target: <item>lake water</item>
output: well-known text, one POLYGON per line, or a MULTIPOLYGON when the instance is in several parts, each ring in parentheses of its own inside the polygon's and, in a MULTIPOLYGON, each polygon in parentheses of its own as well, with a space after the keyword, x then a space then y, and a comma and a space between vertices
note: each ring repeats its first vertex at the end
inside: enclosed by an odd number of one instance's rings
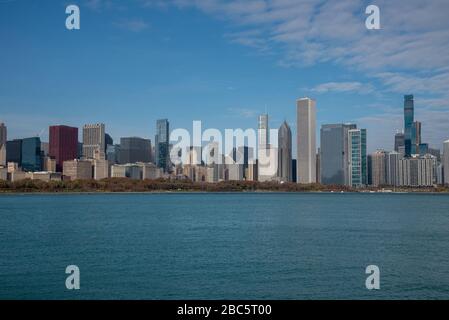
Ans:
POLYGON ((425 194, 321 194, 238 193, 234 194, 111 194, 89 195, 0 195, 0 299, 353 299, 449 299, 449 196, 425 194), (76 264, 80 269, 81 290, 70 291, 65 288, 65 267, 76 264), (372 264, 380 267, 380 290, 367 290, 365 286, 365 267, 372 264))

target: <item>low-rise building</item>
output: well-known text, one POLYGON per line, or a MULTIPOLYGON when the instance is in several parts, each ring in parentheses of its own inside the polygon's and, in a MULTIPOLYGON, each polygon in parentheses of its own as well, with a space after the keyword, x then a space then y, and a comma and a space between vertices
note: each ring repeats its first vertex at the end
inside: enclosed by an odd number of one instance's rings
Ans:
POLYGON ((63 164, 63 175, 70 178, 70 180, 79 180, 92 179, 93 174, 92 173, 92 161, 74 159, 76 160, 69 161, 65 161, 63 164))

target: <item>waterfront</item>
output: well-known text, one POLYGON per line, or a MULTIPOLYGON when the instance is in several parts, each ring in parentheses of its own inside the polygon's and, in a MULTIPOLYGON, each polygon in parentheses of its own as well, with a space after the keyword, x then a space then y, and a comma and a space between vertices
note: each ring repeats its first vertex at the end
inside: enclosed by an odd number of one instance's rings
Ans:
POLYGON ((233 193, 178 193, 174 194, 22 195, 0 195, 0 298, 5 299, 311 299, 414 299, 449 299, 449 195, 397 194, 233 193), (65 267, 72 264, 78 265, 81 271, 81 291, 68 291, 65 287, 65 267), (379 265, 381 272, 381 290, 370 291, 365 288, 365 267, 371 264, 379 265))

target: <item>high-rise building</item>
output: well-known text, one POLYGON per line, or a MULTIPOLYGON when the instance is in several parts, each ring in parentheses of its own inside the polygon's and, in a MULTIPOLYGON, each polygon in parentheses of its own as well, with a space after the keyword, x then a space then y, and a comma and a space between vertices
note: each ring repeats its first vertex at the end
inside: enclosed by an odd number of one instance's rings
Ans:
POLYGON ((22 165, 22 139, 14 139, 16 140, 8 141, 6 143, 6 156, 7 162, 10 162, 17 163, 19 167, 22 165))
POLYGON ((326 124, 321 126, 320 135, 320 163, 321 183, 327 185, 349 185, 349 166, 348 135, 348 131, 358 127, 354 124, 326 124))
POLYGON ((443 177, 444 183, 444 184, 449 185, 449 140, 446 140, 443 144, 443 162, 442 160, 443 165, 444 179, 443 177))
POLYGON ((258 116, 258 144, 257 159, 258 157, 257 165, 258 181, 262 182, 269 181, 277 179, 278 171, 278 149, 270 144, 269 133, 269 129, 268 114, 263 114, 258 116))
POLYGON ((157 133, 155 138, 156 164, 159 168, 161 168, 166 172, 169 168, 170 159, 169 152, 169 141, 170 137, 169 128, 169 123, 167 119, 161 119, 156 122, 156 129, 157 133))
POLYGON ((414 156, 402 159, 399 160, 399 185, 402 186, 420 187, 423 186, 432 186, 436 181, 436 176, 435 172, 436 168, 436 158, 431 155, 427 155, 423 157, 414 156))
POLYGON ((105 159, 106 142, 105 141, 106 138, 105 133, 105 124, 86 124, 83 128, 83 157, 86 159, 93 159, 96 153, 96 151, 100 158, 105 159))
POLYGON ((33 172, 42 170, 41 144, 40 137, 34 137, 22 139, 22 145, 21 143, 22 149, 21 164, 23 171, 29 171, 33 172))
POLYGON ((269 143, 269 131, 268 118, 268 114, 260 114, 258 120, 258 145, 266 147, 269 143))
POLYGON ((316 178, 316 101, 309 98, 302 98, 297 101, 297 176, 298 174, 297 183, 316 183, 317 179, 316 178))
POLYGON ((0 123, 0 146, 6 144, 7 140, 7 128, 5 124, 4 123, 0 123))
POLYGON ((7 149, 6 145, 7 139, 7 129, 4 123, 0 123, 0 167, 5 167, 7 164, 7 149))
POLYGON ((56 168, 57 172, 62 172, 63 168, 63 162, 67 160, 73 160, 77 158, 78 138, 78 128, 61 125, 56 126, 49 126, 49 156, 56 160, 56 168))
POLYGON ((112 164, 117 164, 119 163, 120 149, 120 145, 108 145, 107 147, 106 154, 106 158, 112 166, 112 164))
POLYGON ((421 126, 422 128, 421 122, 417 121, 416 120, 413 124, 412 131, 412 137, 411 154, 420 154, 420 150, 419 148, 421 144, 421 126))
POLYGON ((414 110, 414 99, 413 95, 405 95, 404 98, 404 138, 405 152, 405 156, 409 157, 412 153, 413 136, 414 110))
POLYGON ((406 145, 405 144, 404 140, 405 136, 403 132, 399 132, 395 134, 394 149, 396 152, 400 152, 400 148, 402 148, 406 145))
POLYGON ((284 121, 279 129, 278 134, 278 158, 279 156, 278 165, 278 175, 281 181, 290 182, 292 181, 292 133, 290 128, 286 121, 284 121))
POLYGON ((114 143, 113 138, 107 133, 105 133, 105 147, 106 145, 105 153, 107 149, 107 146, 115 144, 114 143))
POLYGON ((401 160, 403 156, 401 153, 394 151, 386 154, 386 184, 393 186, 398 186, 400 185, 399 176, 399 160, 401 160))
POLYGON ((145 139, 137 137, 127 137, 122 139, 121 137, 120 142, 119 163, 122 164, 142 162, 151 162, 151 139, 145 139))
POLYGON ((383 150, 377 150, 377 151, 371 154, 370 157, 370 165, 371 175, 370 173, 371 179, 370 184, 377 187, 386 184, 386 152, 383 150))
POLYGON ((359 187, 367 185, 368 176, 367 173, 367 156, 366 152, 367 140, 366 129, 352 129, 348 131, 348 147, 349 163, 348 167, 349 175, 349 185, 353 187, 359 187))

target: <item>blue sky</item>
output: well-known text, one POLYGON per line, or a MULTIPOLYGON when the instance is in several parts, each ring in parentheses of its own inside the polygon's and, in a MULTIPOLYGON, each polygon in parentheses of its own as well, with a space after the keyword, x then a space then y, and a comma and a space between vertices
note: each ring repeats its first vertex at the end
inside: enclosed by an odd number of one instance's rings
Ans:
POLYGON ((375 1, 381 11, 381 30, 365 30, 365 12, 368 2, 361 0, 330 1, 294 0, 259 0, 237 1, 205 0, 131 0, 127 1, 101 0, 60 1, 56 0, 0 0, 0 121, 7 123, 9 139, 40 134, 45 141, 48 136, 48 124, 66 124, 80 127, 86 123, 105 122, 108 131, 116 141, 123 136, 140 136, 154 139, 156 118, 168 118, 172 128, 191 128, 193 120, 203 120, 203 128, 256 128, 258 114, 268 110, 271 128, 277 128, 286 119, 295 133, 295 99, 309 95, 317 100, 317 127, 324 123, 354 122, 368 130, 369 151, 379 148, 392 149, 394 132, 402 127, 403 94, 415 93, 415 118, 423 122, 423 140, 438 148, 449 135, 449 20, 444 13, 449 12, 449 2, 442 0, 426 1, 375 1), (65 6, 76 3, 81 9, 81 30, 70 31, 65 28, 65 6))

